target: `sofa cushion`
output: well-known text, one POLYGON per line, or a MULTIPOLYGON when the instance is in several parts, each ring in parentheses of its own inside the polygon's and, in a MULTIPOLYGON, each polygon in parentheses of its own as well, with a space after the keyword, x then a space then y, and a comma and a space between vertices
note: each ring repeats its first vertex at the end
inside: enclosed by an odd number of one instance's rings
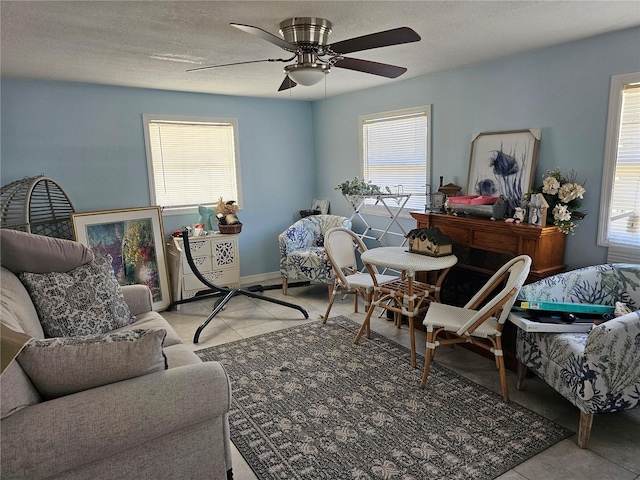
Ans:
POLYGON ((158 312, 147 312, 136 316, 136 321, 125 327, 113 331, 115 332, 134 328, 141 329, 157 330, 162 329, 166 330, 167 335, 164 341, 164 346, 166 347, 177 344, 181 344, 182 340, 175 330, 171 326, 158 312))
POLYGON ((201 363, 202 361, 198 355, 196 354, 184 344, 178 344, 163 348, 166 356, 168 369, 189 365, 201 363))
POLYGON ((600 265, 589 266, 551 276, 530 284, 523 286, 518 295, 519 299, 555 302, 581 303, 607 305, 614 306, 617 301, 627 304, 630 308, 635 309, 640 308, 640 270, 637 264, 604 264, 600 265))
POLYGON ((28 292, 20 281, 17 276, 4 267, 0 267, 0 283, 1 287, 0 304, 0 318, 2 322, 14 330, 19 332, 23 332, 35 338, 44 338, 44 333, 34 306, 28 292))
POLYGON ((128 325, 134 320, 126 303, 112 269, 110 256, 98 256, 91 262, 80 266, 68 272, 31 273, 25 272, 19 274, 20 279, 27 289, 36 308, 45 336, 49 338, 104 333, 128 325))
POLYGON ((30 380, 17 361, 12 361, 0 376, 0 418, 3 419, 28 406, 40 403, 42 399, 30 380))
POLYGON ((0 377, 0 398, 1 418, 4 418, 27 406, 40 402, 40 397, 28 378, 15 359, 19 353, 32 338, 26 334, 8 327, 5 323, 0 323, 0 352, 2 359, 2 365, 0 377))
POLYGON ((93 260, 94 256, 90 250, 79 242, 5 229, 0 229, 0 235, 1 249, 0 253, 1 263, 4 267, 15 273, 26 272, 40 273, 55 272, 66 272, 93 260))
POLYGON ((32 339, 17 357, 18 362, 43 398, 51 399, 127 379, 161 371, 167 369, 166 360, 163 351, 163 342, 167 332, 163 330, 154 330, 135 329, 122 332, 40 340, 32 339))
POLYGON ((3 323, 0 323, 0 348, 1 366, 0 373, 4 372, 5 370, 29 341, 33 338, 22 332, 13 329, 3 323))

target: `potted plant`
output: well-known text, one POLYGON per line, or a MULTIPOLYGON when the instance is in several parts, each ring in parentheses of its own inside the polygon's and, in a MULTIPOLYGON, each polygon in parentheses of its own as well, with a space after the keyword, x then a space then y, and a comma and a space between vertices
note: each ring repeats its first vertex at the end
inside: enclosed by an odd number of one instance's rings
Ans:
MULTIPOLYGON (((371 181, 367 182, 356 177, 352 180, 348 180, 335 187, 335 190, 340 190, 343 195, 354 196, 366 196, 370 195, 383 194, 381 188, 377 185, 371 183, 371 181)), ((388 186, 386 189, 389 194, 390 192, 388 186)))

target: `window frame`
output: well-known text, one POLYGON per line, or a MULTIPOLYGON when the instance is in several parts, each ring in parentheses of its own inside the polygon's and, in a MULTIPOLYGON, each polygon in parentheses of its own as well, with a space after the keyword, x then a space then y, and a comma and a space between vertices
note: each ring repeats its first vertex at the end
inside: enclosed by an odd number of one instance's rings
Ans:
MULTIPOLYGON (((420 195, 425 197, 426 203, 426 193, 427 187, 430 183, 431 169, 431 153, 432 117, 431 113, 432 107, 431 103, 417 106, 378 112, 369 114, 358 115, 359 137, 359 176, 367 181, 369 180, 365 177, 364 140, 364 127, 367 122, 378 120, 390 119, 407 115, 414 115, 417 113, 424 113, 427 123, 426 142, 425 188, 424 193, 420 195)), ((364 204, 361 210, 365 214, 384 216, 388 216, 388 212, 384 205, 380 205, 364 204)), ((411 218, 409 212, 417 210, 413 207, 404 207, 398 217, 411 218)), ((380 185, 383 189, 385 185, 380 185)), ((394 208, 390 204, 389 208, 394 208)))
POLYGON ((611 76, 608 116, 605 145, 599 215, 597 246, 610 247, 627 251, 640 252, 640 248, 631 244, 611 242, 609 238, 610 211, 617 164, 618 144, 622 116, 623 88, 627 84, 640 82, 640 72, 615 75, 611 76))
MULTIPOLYGON (((143 114, 143 124, 146 158, 149 187, 149 197, 151 205, 158 205, 155 187, 155 179, 151 149, 150 134, 149 124, 155 122, 163 122, 184 124, 193 123, 207 123, 226 124, 231 126, 233 131, 234 149, 235 159, 234 159, 237 194, 235 200, 241 210, 242 208, 242 192, 241 171, 239 149, 239 134, 238 119, 234 118, 218 117, 209 117, 178 115, 154 114, 143 114)), ((182 206, 161 206, 163 215, 177 215, 198 213, 198 205, 184 205, 182 206)), ((201 203, 202 206, 213 207, 216 203, 218 198, 212 198, 210 202, 201 203)))

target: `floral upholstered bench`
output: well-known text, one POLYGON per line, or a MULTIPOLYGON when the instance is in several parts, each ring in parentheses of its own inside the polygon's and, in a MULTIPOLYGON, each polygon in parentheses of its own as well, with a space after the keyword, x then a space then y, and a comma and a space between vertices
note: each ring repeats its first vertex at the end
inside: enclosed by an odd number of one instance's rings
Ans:
POLYGON ((606 264, 587 267, 553 276, 523 287, 519 294, 519 299, 559 302, 600 304, 613 306, 618 302, 624 303, 632 311, 596 326, 588 333, 542 333, 526 332, 519 329, 517 333, 518 389, 522 388, 522 383, 528 368, 566 398, 580 410, 578 445, 585 449, 589 436, 594 414, 622 411, 637 408, 640 404, 640 264, 606 264))

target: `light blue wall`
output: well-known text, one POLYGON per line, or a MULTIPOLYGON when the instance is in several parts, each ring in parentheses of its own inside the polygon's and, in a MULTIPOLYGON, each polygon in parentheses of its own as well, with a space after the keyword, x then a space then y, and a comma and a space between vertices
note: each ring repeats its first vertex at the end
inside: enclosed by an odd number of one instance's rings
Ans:
POLYGON ((573 236, 568 237, 565 260, 570 268, 606 262, 606 249, 596 246, 597 229, 610 82, 611 75, 640 71, 640 29, 636 28, 524 54, 489 63, 314 102, 313 110, 319 197, 331 199, 333 213, 345 214, 349 212, 347 204, 333 186, 359 174, 358 115, 427 104, 432 105, 432 184, 437 184, 440 174, 446 183, 452 182, 466 188, 471 139, 473 132, 488 132, 535 128, 543 128, 535 184, 540 186, 543 173, 557 166, 566 172, 575 169, 579 180, 586 180, 587 191, 583 207, 588 213, 573 236))
MULTIPOLYGON (((299 209, 309 208, 315 192, 315 176, 312 140, 311 103, 305 102, 197 94, 68 83, 11 80, 3 79, 1 89, 1 160, 0 181, 2 185, 24 177, 43 174, 56 180, 68 194, 78 212, 150 205, 142 117, 143 113, 173 115, 232 117, 238 119, 243 197, 243 209, 239 215, 244 226, 240 239, 241 276, 255 275, 279 270, 277 235, 299 217, 299 209)), ((164 216, 164 228, 168 232, 197 220, 196 214, 188 216, 164 216)))
MULTIPOLYGON (((543 128, 537 175, 539 181, 546 170, 559 166, 565 171, 575 169, 580 180, 587 179, 584 207, 589 212, 574 236, 569 236, 565 259, 570 268, 605 262, 606 250, 596 246, 597 227, 610 75, 640 71, 640 29, 636 28, 525 54, 477 66, 313 102, 235 97, 77 84, 3 79, 1 87, 1 184, 42 173, 57 180, 69 194, 79 212, 149 205, 142 113, 232 117, 239 119, 244 206, 241 216, 244 225, 241 237, 241 276, 278 271, 277 235, 299 217, 298 210, 309 207, 312 198, 330 199, 332 213, 349 214, 347 204, 333 187, 359 173, 358 115, 425 104, 432 104, 433 133, 432 142, 433 163, 432 184, 443 174, 446 181, 466 186, 471 133, 533 128, 543 128)), ((196 221, 197 216, 164 218, 166 232, 196 221)))

